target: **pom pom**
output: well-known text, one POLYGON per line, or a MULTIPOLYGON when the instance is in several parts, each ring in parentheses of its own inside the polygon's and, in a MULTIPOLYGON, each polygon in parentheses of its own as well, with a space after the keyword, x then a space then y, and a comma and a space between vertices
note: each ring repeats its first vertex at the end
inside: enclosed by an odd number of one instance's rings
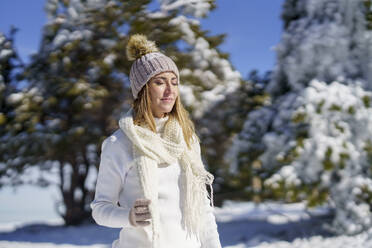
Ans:
POLYGON ((128 60, 131 61, 135 60, 148 53, 157 52, 159 51, 154 41, 149 41, 145 35, 140 34, 136 34, 131 36, 129 40, 126 48, 127 56, 128 60))

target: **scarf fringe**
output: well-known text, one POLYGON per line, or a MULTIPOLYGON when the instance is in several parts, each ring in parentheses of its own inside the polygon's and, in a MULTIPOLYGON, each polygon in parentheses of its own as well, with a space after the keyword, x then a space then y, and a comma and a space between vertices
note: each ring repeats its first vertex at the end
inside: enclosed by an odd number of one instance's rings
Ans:
POLYGON ((200 241, 200 237, 205 235, 204 231, 208 230, 205 226, 206 222, 205 206, 210 203, 206 202, 211 200, 213 208, 213 190, 212 185, 213 179, 213 175, 209 173, 195 176, 193 174, 190 165, 187 163, 181 163, 186 168, 183 168, 186 174, 185 191, 186 191, 184 200, 183 217, 183 225, 187 232, 187 236, 190 237, 193 235, 200 241), (211 187, 211 194, 209 195, 205 185, 207 184, 211 187), (194 176, 193 180, 188 180, 193 177, 194 176), (190 209, 194 211, 186 211, 190 209))

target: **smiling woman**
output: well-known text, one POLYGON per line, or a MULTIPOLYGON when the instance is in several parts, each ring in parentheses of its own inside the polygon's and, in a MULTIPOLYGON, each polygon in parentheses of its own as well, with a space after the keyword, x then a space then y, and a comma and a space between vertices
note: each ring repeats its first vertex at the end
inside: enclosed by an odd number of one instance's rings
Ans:
POLYGON ((133 106, 119 121, 120 128, 103 142, 95 195, 95 200, 91 203, 93 219, 100 225, 111 227, 121 227, 120 237, 112 243, 112 248, 118 248, 140 247, 145 248, 217 248, 221 247, 214 214, 212 182, 214 178, 212 174, 205 170, 201 157, 199 139, 195 133, 193 124, 181 103, 178 86, 180 81, 178 68, 170 58, 159 52, 154 42, 150 41, 143 35, 133 35, 128 42, 127 53, 128 59, 134 60, 130 73, 131 88, 134 100, 133 106), (211 196, 207 190, 206 185, 211 186, 211 196))

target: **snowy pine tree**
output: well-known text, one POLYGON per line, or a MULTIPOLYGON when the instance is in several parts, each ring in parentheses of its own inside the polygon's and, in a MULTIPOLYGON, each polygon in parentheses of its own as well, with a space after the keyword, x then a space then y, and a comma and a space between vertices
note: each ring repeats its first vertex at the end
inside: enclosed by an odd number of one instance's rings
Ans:
POLYGON ((313 77, 326 82, 349 79, 363 81, 366 89, 372 90, 371 34, 370 29, 372 24, 371 13, 371 0, 358 0, 354 1, 344 0, 287 0, 283 6, 283 18, 285 25, 285 30, 282 36, 280 44, 276 47, 277 57, 277 65, 274 71, 272 82, 268 88, 271 93, 276 95, 292 91, 299 91, 308 86, 313 77))
POLYGON ((31 62, 24 73, 30 88, 37 88, 44 99, 41 105, 41 117, 38 124, 39 142, 45 143, 44 150, 33 154, 38 161, 36 165, 42 170, 46 169, 56 171, 60 179, 56 182, 50 182, 57 185, 61 193, 61 202, 57 204, 57 210, 67 225, 79 224, 85 219, 90 217, 90 210, 89 203, 93 200, 94 188, 94 182, 99 162, 99 149, 101 141, 116 127, 115 115, 121 110, 129 95, 125 90, 127 86, 122 68, 128 67, 128 62, 118 56, 125 53, 125 36, 118 34, 118 27, 126 20, 118 17, 122 15, 121 6, 112 1, 65 1, 49 0, 45 7, 49 22, 44 26, 42 41, 38 53, 31 58, 31 62))
POLYGON ((14 132, 11 123, 14 115, 15 107, 12 100, 16 95, 10 96, 16 93, 16 89, 14 85, 12 85, 12 74, 14 71, 14 61, 16 54, 13 48, 12 40, 7 37, 2 33, 0 33, 0 137, 1 141, 0 150, 0 155, 2 163, 0 163, 0 173, 1 177, 0 186, 2 186, 6 184, 5 180, 10 178, 11 176, 7 169, 7 165, 3 162, 15 157, 7 157, 7 151, 10 149, 7 140, 7 136, 9 132, 14 132))
POLYGON ((191 112, 194 119, 199 119, 217 103, 224 100, 226 95, 233 92, 240 85, 241 77, 240 73, 233 69, 228 59, 228 55, 223 53, 217 48, 223 41, 225 35, 210 36, 208 32, 201 29, 200 22, 197 18, 205 16, 215 7, 214 1, 208 0, 189 1, 177 0, 159 0, 158 9, 149 13, 140 20, 131 25, 133 33, 140 32, 146 33, 151 39, 156 40, 160 47, 175 60, 176 64, 180 67, 180 72, 181 82, 180 89, 182 98, 184 103, 191 112), (164 17, 168 17, 166 25, 160 25, 157 21, 159 18, 164 24, 164 17))
MULTIPOLYGON (((355 234, 372 226, 372 190, 371 143, 371 117, 372 57, 371 0, 287 0, 284 5, 283 17, 285 29, 280 43, 276 48, 278 60, 271 81, 266 89, 272 97, 271 104, 249 113, 242 130, 236 137, 228 155, 237 175, 242 168, 249 165, 256 169, 253 175, 261 177, 264 182, 260 193, 262 197, 280 198, 289 201, 305 200, 311 206, 327 203, 334 209, 333 231, 340 233, 355 234)), ((252 182, 247 182, 247 189, 252 188, 252 182)))
POLYGON ((284 166, 265 183, 284 198, 291 198, 295 200, 306 199, 310 207, 327 201, 335 208, 334 230, 341 233, 354 234, 371 227, 372 215, 370 207, 372 203, 372 170, 371 166, 372 144, 372 107, 371 103, 372 97, 372 92, 363 90, 361 84, 347 85, 334 82, 329 85, 315 80, 296 98, 295 110, 290 121, 298 125, 296 131, 294 139, 289 142, 289 150, 280 152, 275 156, 284 166))
POLYGON ((11 110, 7 101, 8 96, 14 92, 15 92, 15 87, 11 85, 12 79, 12 73, 14 69, 14 65, 13 61, 15 57, 15 51, 13 50, 13 46, 12 41, 8 38, 2 33, 0 33, 0 105, 0 111, 1 111, 0 115, 1 135, 5 134, 7 129, 5 127, 9 121, 8 115, 11 110))
POLYGON ((198 122, 201 129, 204 151, 204 157, 216 178, 215 183, 215 201, 216 205, 222 204, 222 201, 226 199, 233 199, 237 200, 251 198, 251 192, 246 190, 247 181, 252 181, 252 168, 248 166, 239 169, 239 175, 232 173, 232 167, 229 162, 230 158, 225 159, 225 154, 232 144, 233 139, 237 133, 241 131, 243 125, 246 117, 249 112, 261 107, 261 106, 269 103, 269 97, 264 91, 266 84, 269 82, 270 72, 263 76, 259 75, 257 71, 253 70, 249 75, 247 79, 241 81, 240 86, 234 91, 226 95, 225 99, 218 102, 212 110, 202 116, 204 117, 198 122))
MULTIPOLYGON (((31 153, 41 149, 38 139, 37 133, 30 134, 35 130, 39 119, 39 105, 42 99, 38 92, 35 88, 27 90, 19 88, 17 83, 19 75, 23 69, 23 63, 19 57, 13 44, 15 35, 17 30, 12 27, 9 36, 0 33, 0 145, 0 187, 5 186, 17 186, 25 182, 25 179, 20 176, 19 172, 28 169, 28 164, 37 162, 31 153)), ((26 182, 30 183, 34 183, 43 185, 42 180, 36 179, 26 182)))

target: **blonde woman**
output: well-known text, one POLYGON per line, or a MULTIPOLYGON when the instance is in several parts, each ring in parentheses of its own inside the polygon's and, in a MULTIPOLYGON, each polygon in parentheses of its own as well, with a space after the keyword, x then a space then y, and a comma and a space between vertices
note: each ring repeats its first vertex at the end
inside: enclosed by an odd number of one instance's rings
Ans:
POLYGON ((206 171, 201 159, 199 140, 194 130, 194 126, 181 102, 178 87, 180 82, 178 69, 173 60, 159 51, 154 42, 148 40, 145 36, 137 34, 130 37, 127 47, 127 58, 134 61, 130 73, 131 88, 134 100, 132 108, 120 118, 119 123, 120 128, 109 137, 105 139, 102 145, 101 158, 96 187, 95 198, 91 205, 93 218, 100 225, 111 227, 121 228, 120 237, 111 243, 113 248, 217 248, 221 247, 213 210, 213 192, 212 187, 213 175, 206 171), (206 185, 211 187, 211 194, 209 197, 206 185))

